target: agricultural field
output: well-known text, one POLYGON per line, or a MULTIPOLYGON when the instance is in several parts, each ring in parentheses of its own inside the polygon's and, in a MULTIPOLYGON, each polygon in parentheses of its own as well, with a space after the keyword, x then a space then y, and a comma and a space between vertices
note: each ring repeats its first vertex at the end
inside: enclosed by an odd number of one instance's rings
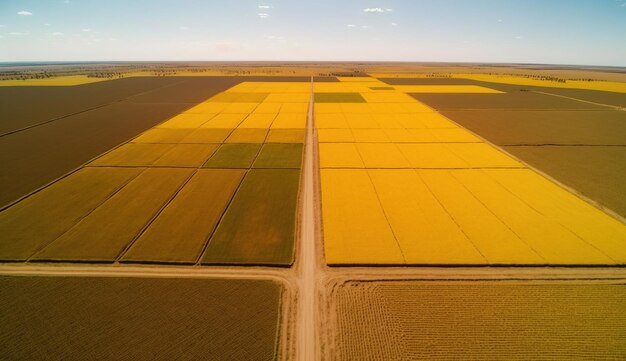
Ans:
POLYGON ((505 93, 496 96, 473 94, 412 94, 416 99, 427 104, 458 124, 501 147, 511 154, 544 172, 622 217, 626 217, 626 200, 623 187, 619 185, 626 183, 626 160, 624 153, 626 134, 626 97, 623 92, 598 91, 591 87, 576 89, 549 87, 549 82, 537 82, 527 86, 496 83, 497 79, 481 76, 480 80, 460 78, 386 78, 380 79, 393 86, 432 86, 436 85, 457 86, 488 86, 505 93))
POLYGON ((282 286, 276 282, 263 280, 187 279, 114 278, 106 277, 19 277, 1 276, 0 311, 3 317, 0 326, 0 354, 2 359, 114 359, 194 360, 201 359, 219 359, 276 360, 280 325, 280 313, 282 286))
POLYGON ((559 360, 609 360, 622 358, 626 352, 626 333, 623 326, 626 322, 626 306, 622 300, 626 295, 626 285, 610 283, 589 283, 583 284, 510 281, 493 282, 485 281, 446 282, 420 281, 392 281, 364 282, 352 281, 338 286, 336 291, 335 318, 325 331, 330 333, 329 349, 333 349, 332 358, 338 360, 351 360, 354 354, 370 360, 454 360, 467 358, 521 360, 536 359, 559 360))
POLYGON ((331 360, 462 359, 621 359, 626 353, 624 294, 626 255, 626 223, 623 218, 625 172, 623 95, 611 80, 555 86, 521 77, 466 73, 437 77, 430 66, 397 64, 345 64, 276 65, 282 74, 305 74, 310 76, 228 76, 233 69, 245 74, 272 72, 272 64, 219 66, 198 77, 192 69, 177 76, 153 77, 130 72, 119 79, 83 83, 77 78, 48 80, 49 85, 0 86, 0 116, 11 121, 0 122, 0 159, 3 164, 0 201, 0 303, 0 358, 75 359, 88 353, 99 359, 188 359, 331 360), (588 89, 610 87, 613 92, 588 89))
POLYGON ((289 266, 293 263, 301 163, 310 89, 310 84, 305 82, 244 82, 190 108, 95 159, 76 172, 0 213, 0 223, 5 235, 0 243, 0 259, 13 261, 114 262, 263 265, 289 266))
POLYGON ((545 178, 519 161, 464 129, 424 103, 417 101, 407 94, 436 94, 442 97, 502 97, 510 94, 475 85, 388 85, 372 78, 353 78, 346 82, 315 84, 315 95, 325 101, 315 103, 315 124, 318 132, 325 256, 329 265, 382 265, 386 264, 443 265, 594 265, 624 264, 626 260, 626 226, 622 223, 545 178), (354 102, 349 94, 358 94, 364 101, 354 102))
POLYGON ((0 179, 0 208, 7 205, 61 177, 103 153, 127 141, 142 132, 170 118, 243 81, 254 81, 309 82, 309 77, 245 77, 220 76, 214 77, 139 77, 118 79, 73 86, 0 86, 0 163, 3 167, 0 179))

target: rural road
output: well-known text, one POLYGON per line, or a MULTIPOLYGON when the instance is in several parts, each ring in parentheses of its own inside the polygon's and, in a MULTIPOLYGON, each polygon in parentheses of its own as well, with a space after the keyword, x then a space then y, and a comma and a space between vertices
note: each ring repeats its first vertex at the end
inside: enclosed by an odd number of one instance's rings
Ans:
POLYGON ((297 342, 296 340, 297 359, 302 361, 317 360, 317 352, 315 323, 316 319, 316 277, 317 263, 315 240, 315 236, 314 171, 314 152, 313 95, 313 78, 311 78, 311 94, 309 104, 303 171, 301 221, 299 249, 296 261, 298 282, 298 316, 296 322, 297 342))

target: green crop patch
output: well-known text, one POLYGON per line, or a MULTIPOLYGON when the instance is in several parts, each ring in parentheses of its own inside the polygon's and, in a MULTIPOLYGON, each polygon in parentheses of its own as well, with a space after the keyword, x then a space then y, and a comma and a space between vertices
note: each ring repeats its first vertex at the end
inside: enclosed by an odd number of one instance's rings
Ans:
POLYGON ((135 262, 196 263, 205 245, 245 174, 245 170, 233 169, 203 169, 198 171, 134 244, 126 254, 122 257, 122 261, 135 262))
POLYGON ((237 193, 210 241, 201 261, 204 264, 227 264, 288 266, 293 263, 296 213, 300 174, 299 170, 285 169, 276 170, 260 169, 254 169, 249 171, 237 193))
POLYGON ((264 144, 252 168, 288 168, 299 169, 301 166, 303 144, 264 144))
POLYGON ((8 208, 0 213, 0 260, 26 260, 38 250, 64 233, 130 181, 141 173, 143 169, 137 168, 93 168, 89 167, 80 170, 38 192, 8 208))
POLYGON ((261 144, 256 144, 252 143, 250 144, 222 144, 218 150, 213 155, 204 165, 205 168, 237 168, 241 169, 250 168, 254 161, 261 147, 261 144))
POLYGON ((314 101, 317 103, 365 103, 366 101, 360 93, 350 93, 337 92, 333 93, 314 93, 314 101))
POLYGON ((183 168, 151 168, 143 172, 73 227, 33 256, 32 260, 75 261, 113 262, 141 231, 193 173, 193 169, 183 168))
POLYGON ((224 92, 215 96, 207 101, 214 102, 239 102, 258 103, 263 102, 270 93, 257 93, 235 92, 224 92))
POLYGON ((374 90, 395 90, 395 88, 394 87, 382 86, 377 86, 373 87, 369 87, 369 89, 374 90))

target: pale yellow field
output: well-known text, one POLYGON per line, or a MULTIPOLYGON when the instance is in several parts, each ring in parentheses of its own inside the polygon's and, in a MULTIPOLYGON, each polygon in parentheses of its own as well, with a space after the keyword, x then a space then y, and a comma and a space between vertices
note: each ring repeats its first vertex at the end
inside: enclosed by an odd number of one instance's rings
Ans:
POLYGON ((49 78, 37 79, 15 80, 0 80, 0 87, 3 86, 72 86, 92 83, 110 80, 111 79, 104 78, 88 77, 84 75, 77 75, 75 76, 60 76, 49 78))
MULTIPOLYGON (((463 264, 467 265, 546 264, 586 264, 591 265, 625 263, 626 250, 618 245, 626 243, 626 226, 530 169, 522 163, 447 119, 440 114, 403 93, 420 91, 416 86, 384 87, 375 80, 342 79, 341 83, 321 83, 315 85, 315 92, 340 93, 359 92, 366 101, 353 103, 319 102, 315 103, 315 122, 319 143, 325 254, 328 264, 463 264)), ((431 86, 423 88, 430 92, 480 92, 498 97, 498 92, 486 88, 431 86)), ((339 95, 337 99, 344 99, 346 95, 339 95)))
MULTIPOLYGON (((469 73, 453 73, 449 76, 453 78, 467 79, 487 82, 507 84, 559 88, 580 89, 615 92, 620 93, 626 93, 626 83, 622 82, 608 81, 598 81, 566 80, 565 82, 561 82, 550 80, 542 80, 529 78, 521 76, 485 74, 469 73)), ((412 73, 388 73, 372 72, 370 76, 380 78, 423 78, 426 74, 412 73)))

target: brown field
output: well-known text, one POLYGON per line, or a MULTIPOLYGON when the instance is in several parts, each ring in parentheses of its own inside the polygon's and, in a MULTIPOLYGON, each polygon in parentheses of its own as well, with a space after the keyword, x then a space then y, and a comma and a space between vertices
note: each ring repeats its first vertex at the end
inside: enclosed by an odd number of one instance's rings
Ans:
POLYGON ((540 359, 549 360, 601 360, 618 359, 626 355, 626 302, 626 284, 616 284, 545 282, 503 282, 371 281, 367 282, 349 281, 336 287, 332 302, 335 303, 336 319, 324 330, 332 334, 331 359, 352 360, 357 354, 359 359, 378 360, 419 360, 495 359, 518 360, 540 359))
POLYGON ((0 312, 2 319, 0 326, 0 358, 10 360, 26 359, 35 360, 65 359, 168 360, 228 359, 233 360, 275 360, 277 356, 282 286, 273 281, 233 279, 179 279, 60 277, 15 277, 1 276, 0 281, 0 312))
POLYGON ((294 259, 295 220, 298 195, 300 171, 292 169, 254 169, 249 171, 237 193, 210 241, 201 261, 202 264, 253 264, 290 266, 294 259))
POLYGON ((546 111, 528 111, 496 110, 462 111, 449 110, 441 113, 474 132, 488 139, 499 146, 512 145, 617 145, 626 146, 626 112, 609 110, 581 111, 562 111, 558 110, 546 111))

